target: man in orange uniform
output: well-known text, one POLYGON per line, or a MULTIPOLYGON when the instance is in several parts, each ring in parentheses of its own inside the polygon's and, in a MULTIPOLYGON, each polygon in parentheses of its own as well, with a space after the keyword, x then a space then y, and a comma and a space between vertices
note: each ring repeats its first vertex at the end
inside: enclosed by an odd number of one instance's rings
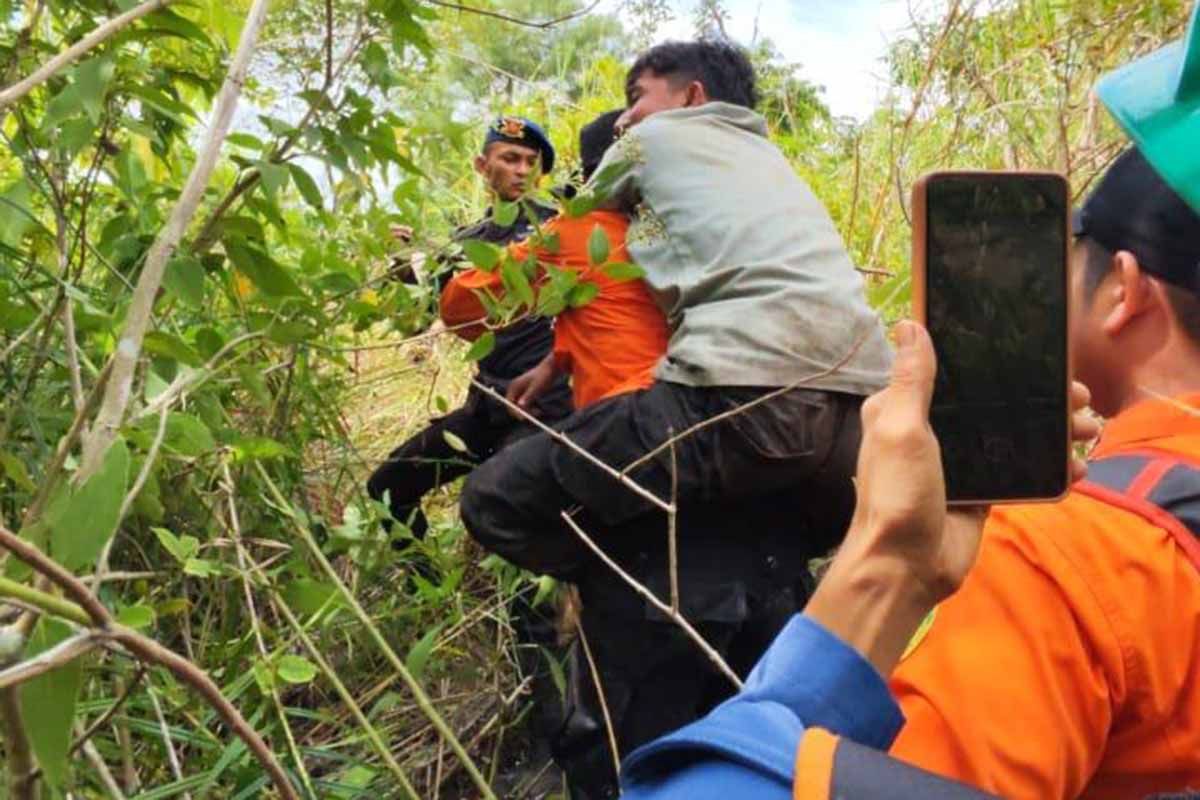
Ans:
POLYGON ((1138 152, 1131 149, 1114 164, 1076 219, 1072 283, 1074 318, 1070 337, 1078 378, 1093 389, 1093 408, 1110 419, 1091 457, 1090 479, 1057 504, 996 507, 987 521, 978 561, 959 592, 937 607, 892 676, 892 688, 908 721, 890 752, 904 760, 1010 798, 1138 798, 1200 786, 1200 538, 1200 324, 1200 215, 1167 186, 1138 152))
MULTIPOLYGON (((654 368, 667 349, 668 333, 665 317, 642 280, 617 280, 605 274, 604 265, 590 265, 588 240, 598 225, 610 241, 609 263, 629 262, 625 241, 629 221, 626 215, 617 211, 596 210, 576 218, 560 215, 541 226, 544 237, 556 236, 559 244, 554 253, 544 246, 535 253, 539 262, 579 273, 579 281, 595 283, 600 291, 590 303, 577 308, 567 308, 555 319, 553 351, 531 372, 512 381, 507 395, 524 407, 532 407, 534 399, 554 383, 560 373, 571 374, 574 404, 577 409, 614 395, 652 385, 654 368)), ((487 316, 477 293, 503 293, 501 274, 471 268, 456 274, 441 296, 441 317, 448 327, 459 326, 487 316)), ((581 133, 582 179, 587 180, 614 139, 614 125, 621 111, 607 113, 587 125, 581 133)), ((529 240, 509 246, 512 257, 522 262, 529 256, 529 240)), ((465 338, 473 339, 482 333, 483 327, 466 327, 456 331, 465 338)))

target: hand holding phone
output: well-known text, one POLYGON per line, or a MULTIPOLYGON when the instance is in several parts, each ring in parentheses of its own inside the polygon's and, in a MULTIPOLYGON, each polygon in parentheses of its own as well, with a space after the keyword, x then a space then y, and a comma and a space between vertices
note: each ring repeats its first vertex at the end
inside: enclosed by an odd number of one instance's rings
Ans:
POLYGON ((915 316, 929 329, 939 364, 929 421, 941 445, 948 503, 977 504, 1059 499, 1068 489, 1071 475, 1068 274, 1069 191, 1065 178, 1053 173, 980 172, 936 172, 922 178, 913 189, 913 299, 915 316))

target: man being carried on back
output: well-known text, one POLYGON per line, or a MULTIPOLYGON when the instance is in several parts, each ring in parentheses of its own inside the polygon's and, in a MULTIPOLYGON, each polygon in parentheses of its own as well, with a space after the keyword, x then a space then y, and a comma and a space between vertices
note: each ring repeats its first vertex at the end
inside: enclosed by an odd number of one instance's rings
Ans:
MULTIPOLYGON (((837 543, 846 528, 855 495, 850 479, 860 436, 859 408, 864 397, 883 386, 891 356, 878 320, 863 298, 861 282, 827 213, 768 138, 765 123, 754 111, 754 73, 743 52, 723 41, 660 44, 637 59, 626 80, 629 106, 620 123, 630 131, 607 154, 590 188, 609 206, 634 213, 626 244, 670 326, 668 349, 650 386, 609 398, 577 413, 558 426, 569 438, 678 509, 680 609, 740 671, 745 671, 802 600, 806 589, 796 585, 808 559, 837 543)), ((460 508, 466 528, 485 546, 523 567, 577 580, 584 604, 583 621, 620 748, 624 751, 699 715, 734 688, 671 622, 646 611, 644 602, 595 558, 559 515, 578 506, 574 520, 637 578, 667 596, 666 518, 657 506, 543 433, 504 449, 475 472, 464 487, 460 508)), ((575 716, 575 740, 559 747, 566 761, 612 772, 599 713, 575 716)), ((583 797, 607 791, 600 778, 588 781, 583 797)))

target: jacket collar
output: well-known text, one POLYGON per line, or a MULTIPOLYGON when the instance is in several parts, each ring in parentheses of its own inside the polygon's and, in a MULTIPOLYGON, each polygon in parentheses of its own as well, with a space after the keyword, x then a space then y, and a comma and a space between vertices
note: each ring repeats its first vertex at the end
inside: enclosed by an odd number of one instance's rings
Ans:
POLYGON ((1154 399, 1141 402, 1125 410, 1107 422, 1099 441, 1091 454, 1092 458, 1104 457, 1115 451, 1155 440, 1184 435, 1200 435, 1200 392, 1167 399, 1154 399))

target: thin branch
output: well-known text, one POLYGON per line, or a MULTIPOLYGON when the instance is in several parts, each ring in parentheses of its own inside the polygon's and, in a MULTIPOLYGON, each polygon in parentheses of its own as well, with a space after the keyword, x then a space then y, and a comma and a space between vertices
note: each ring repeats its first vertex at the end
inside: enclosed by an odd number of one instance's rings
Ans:
POLYGON ((26 735, 18 690, 0 691, 0 734, 5 745, 6 764, 5 769, 8 775, 8 793, 12 800, 33 800, 35 796, 35 784, 32 776, 35 769, 35 761, 26 735))
POLYGON ((662 601, 651 591, 631 576, 613 560, 587 535, 567 512, 563 511, 560 516, 592 552, 630 586, 641 595, 657 609, 680 627, 706 655, 712 664, 730 680, 739 691, 742 687, 742 681, 719 654, 687 620, 683 615, 662 601))
POLYGON ((89 740, 83 743, 82 747, 85 757, 89 761, 112 800, 126 800, 125 795, 117 783, 94 743, 89 740))
MULTIPOLYGON (((680 594, 678 578, 677 522, 678 486, 678 475, 677 458, 675 444, 671 441, 670 450, 671 478, 671 504, 676 509, 668 514, 668 561, 671 603, 671 609, 678 614, 680 606, 680 594)), ((672 427, 668 426, 668 438, 672 437, 674 432, 672 427)))
POLYGON ((620 775, 620 754, 599 670, 594 660, 585 631, 581 625, 578 630, 579 637, 598 697, 605 725, 607 739, 613 763, 615 774, 620 775))
POLYGON ((537 29, 544 30, 589 14, 597 8, 603 0, 595 0, 585 8, 553 19, 542 21, 530 21, 486 9, 467 6, 445 0, 424 0, 430 4, 444 8, 470 13, 501 20, 522 26, 537 29))
POLYGON ((14 687, 48 672, 61 667, 93 649, 99 644, 102 637, 94 631, 88 630, 65 639, 53 647, 6 669, 0 671, 0 690, 14 687))
POLYGON ((7 598, 18 601, 27 607, 35 608, 42 612, 65 619, 80 625, 89 625, 93 620, 81 606, 64 599, 19 582, 0 576, 0 597, 7 598))
POLYGON ((94 425, 85 442, 79 473, 84 480, 99 468, 102 457, 119 430, 131 398, 133 376, 141 352, 143 340, 150 323, 154 302, 162 281, 167 261, 176 249, 184 231, 199 205, 231 124, 259 32, 263 27, 270 0, 254 0, 245 22, 237 49, 217 100, 209 133, 168 221, 149 250, 128 311, 125 328, 118 340, 113 359, 113 372, 94 425))
MULTIPOLYGON (((176 781, 182 781, 184 777, 180 763, 172 742, 170 731, 155 691, 152 686, 147 685, 146 689, 159 724, 161 733, 171 769, 176 781)), ((190 800, 191 796, 189 792, 184 791, 183 796, 186 800, 190 800)))
POLYGON ((27 78, 0 91, 0 112, 17 101, 61 70, 130 24, 147 15, 166 7, 175 0, 148 0, 141 5, 104 23, 76 43, 47 62, 27 78))
POLYGON ((700 430, 743 413, 757 406, 812 382, 835 373, 854 357, 875 329, 869 325, 848 352, 833 365, 825 369, 799 379, 789 384, 766 393, 748 402, 704 420, 693 425, 676 435, 669 435, 666 441, 657 446, 625 467, 619 474, 623 477, 634 469, 650 460, 679 441, 688 437, 700 430))
POLYGON ((112 615, 81 580, 39 550, 36 546, 14 534, 5 527, 0 524, 0 548, 4 548, 57 586, 87 614, 90 623, 103 629, 112 623, 112 615))
POLYGON ((71 746, 69 752, 74 753, 88 741, 112 719, 125 703, 146 673, 145 665, 139 664, 136 672, 128 684, 124 686, 120 694, 109 708, 91 725, 78 736, 71 746))
POLYGON ((538 427, 553 439, 561 443, 661 510, 669 514, 674 511, 674 505, 663 500, 628 477, 625 473, 612 467, 560 432, 555 430, 490 387, 472 377, 471 385, 504 405, 522 418, 538 427))
POLYGON ((235 348, 248 341, 264 337, 264 333, 260 331, 242 334, 229 341, 219 350, 200 368, 182 373, 175 378, 170 385, 142 409, 136 416, 140 418, 164 411, 185 392, 199 385, 216 371, 222 359, 235 348))

